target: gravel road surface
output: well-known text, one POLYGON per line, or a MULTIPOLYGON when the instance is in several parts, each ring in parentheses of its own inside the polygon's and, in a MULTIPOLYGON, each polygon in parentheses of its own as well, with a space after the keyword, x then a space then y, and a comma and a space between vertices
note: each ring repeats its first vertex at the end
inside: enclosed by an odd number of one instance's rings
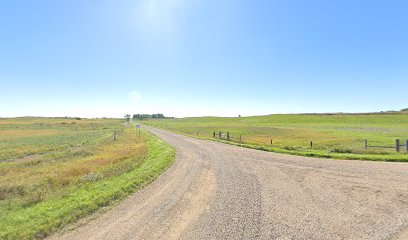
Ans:
POLYGON ((371 239, 406 239, 408 235, 408 163, 376 162, 318 159, 272 153, 242 148, 215 142, 196 139, 152 128, 146 127, 152 132, 174 146, 176 150, 176 161, 173 166, 151 184, 138 192, 128 197, 125 201, 99 217, 71 231, 55 234, 52 239, 371 239))

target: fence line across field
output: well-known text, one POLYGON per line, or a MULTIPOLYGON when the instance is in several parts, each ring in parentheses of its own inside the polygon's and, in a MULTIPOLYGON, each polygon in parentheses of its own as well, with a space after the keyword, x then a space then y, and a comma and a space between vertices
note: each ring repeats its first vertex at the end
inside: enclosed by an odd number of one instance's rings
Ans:
POLYGON ((241 135, 238 137, 231 136, 229 132, 226 133, 228 134, 224 134, 221 132, 216 133, 214 130, 213 134, 213 138, 216 138, 217 135, 220 139, 224 139, 223 138, 228 141, 230 141, 232 139, 237 139, 238 141, 238 138, 241 143, 242 141, 242 137, 241 135))
POLYGON ((401 147, 405 147, 406 152, 408 152, 408 140, 406 140, 405 144, 402 144, 400 143, 400 139, 396 139, 395 141, 395 145, 393 146, 383 146, 369 145, 368 143, 368 139, 365 139, 364 142, 364 149, 367 150, 369 148, 390 148, 394 149, 395 147, 396 152, 400 152, 401 148, 401 147))
MULTIPOLYGON (((400 152, 401 148, 401 147, 405 147, 406 152, 408 153, 408 138, 405 142, 405 144, 401 144, 400 139, 396 139, 395 141, 395 145, 393 146, 386 146, 372 145, 368 145, 368 139, 365 139, 364 142, 364 149, 367 150, 369 149, 367 148, 385 148, 396 149, 396 152, 400 152)), ((231 136, 229 132, 228 132, 225 134, 220 131, 221 132, 215 132, 214 130, 213 134, 213 138, 219 137, 217 138, 222 139, 229 141, 231 141, 231 139, 239 139, 239 142, 242 143, 242 135, 238 135, 240 136, 238 137, 231 136)), ((313 148, 313 141, 310 141, 310 148, 313 148)), ((270 143, 271 141, 271 145, 273 144, 273 140, 271 138, 270 143)), ((198 136, 198 131, 197 134, 198 136)))

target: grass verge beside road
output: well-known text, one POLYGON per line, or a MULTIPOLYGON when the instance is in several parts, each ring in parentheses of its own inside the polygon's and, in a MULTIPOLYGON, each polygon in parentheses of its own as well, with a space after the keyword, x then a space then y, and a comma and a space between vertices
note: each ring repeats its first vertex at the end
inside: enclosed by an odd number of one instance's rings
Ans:
MULTIPOLYGON (((124 127, 116 142, 105 139, 99 139, 96 144, 91 147, 91 154, 84 156, 66 156, 56 159, 52 159, 47 156, 38 159, 36 164, 32 165, 18 159, 6 159, 1 162, 0 169, 3 174, 0 178, 2 193, 0 201, 0 239, 23 239, 42 238, 62 227, 96 211, 100 208, 114 203, 141 188, 152 181, 173 162, 175 154, 173 148, 166 143, 151 134, 142 131, 142 140, 137 140, 134 129, 124 127), (24 176, 30 177, 32 175, 37 176, 35 184, 25 181, 24 176), (23 178, 16 176, 18 172, 15 168, 21 169, 23 178), (6 179, 14 179, 14 182, 7 182, 6 179), (56 176, 52 173, 61 169, 56 176)), ((120 122, 116 127, 122 126, 120 122)))

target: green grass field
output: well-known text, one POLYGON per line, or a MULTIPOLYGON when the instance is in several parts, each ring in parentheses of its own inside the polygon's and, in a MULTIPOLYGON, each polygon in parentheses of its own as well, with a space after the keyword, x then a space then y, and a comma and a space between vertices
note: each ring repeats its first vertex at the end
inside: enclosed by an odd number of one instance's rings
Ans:
POLYGON ((401 147, 401 153, 395 153, 395 149, 379 148, 370 148, 364 151, 364 139, 368 139, 370 145, 395 146, 395 140, 400 138, 403 145, 408 137, 408 114, 398 114, 337 114, 283 115, 275 115, 235 118, 208 117, 173 119, 152 119, 144 120, 144 123, 161 128, 194 136, 205 138, 212 138, 213 131, 226 133, 228 130, 232 136, 237 137, 242 136, 242 144, 237 138, 228 143, 270 151, 307 156, 343 159, 351 159, 393 161, 408 161, 408 156, 405 147, 401 147), (313 148, 310 147, 310 141, 313 141, 313 148))
POLYGON ((150 182, 169 166, 174 158, 174 150, 167 144, 146 132, 142 132, 140 141, 137 137, 135 128, 121 120, 115 119, 103 119, 95 120, 64 118, 18 118, 14 119, 0 119, 0 239, 21 239, 42 238, 61 227, 97 210, 102 207, 114 203, 150 182), (113 131, 117 129, 117 141, 113 140, 113 131))

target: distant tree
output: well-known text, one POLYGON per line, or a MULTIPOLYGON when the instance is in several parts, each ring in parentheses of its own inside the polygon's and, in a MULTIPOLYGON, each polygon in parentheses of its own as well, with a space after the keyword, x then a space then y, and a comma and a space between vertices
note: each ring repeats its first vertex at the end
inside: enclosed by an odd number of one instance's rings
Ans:
POLYGON ((408 112, 408 108, 404 108, 404 109, 399 110, 402 112, 408 112))
POLYGON ((129 114, 125 114, 124 116, 127 121, 130 121, 130 115, 129 114))
POLYGON ((159 114, 133 114, 132 120, 133 119, 138 119, 140 120, 154 118, 154 119, 161 118, 166 118, 163 114, 157 113, 159 114))

